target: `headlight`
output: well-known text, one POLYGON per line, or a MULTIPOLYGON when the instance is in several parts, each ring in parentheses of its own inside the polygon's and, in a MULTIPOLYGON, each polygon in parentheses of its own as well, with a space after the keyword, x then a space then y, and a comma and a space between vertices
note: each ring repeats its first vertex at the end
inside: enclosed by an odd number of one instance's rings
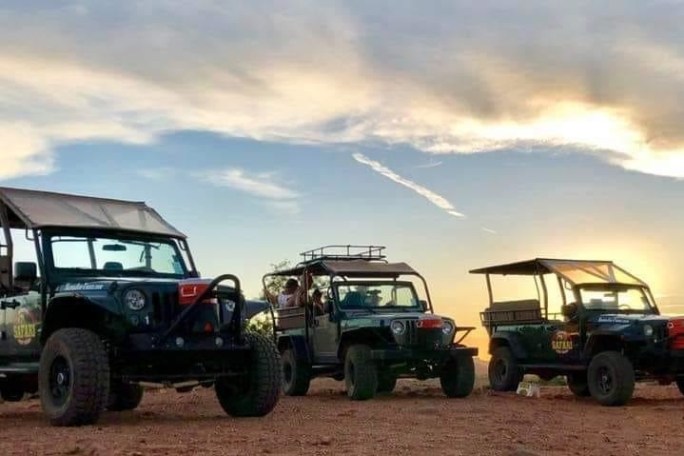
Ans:
POLYGON ((391 322, 390 327, 392 332, 396 335, 400 335, 404 333, 406 329, 405 323, 399 320, 396 320, 391 322))
POLYGON ((654 328, 650 325, 646 324, 648 325, 644 325, 643 329, 644 333, 645 336, 650 337, 654 334, 654 328))
POLYGON ((141 310, 145 307, 146 303, 146 299, 144 294, 139 290, 133 289, 126 292, 123 296, 123 300, 126 305, 130 310, 137 311, 141 310))
POLYGON ((442 332, 446 335, 450 335, 453 331, 454 329, 454 325, 451 321, 445 320, 444 320, 442 328, 442 332))

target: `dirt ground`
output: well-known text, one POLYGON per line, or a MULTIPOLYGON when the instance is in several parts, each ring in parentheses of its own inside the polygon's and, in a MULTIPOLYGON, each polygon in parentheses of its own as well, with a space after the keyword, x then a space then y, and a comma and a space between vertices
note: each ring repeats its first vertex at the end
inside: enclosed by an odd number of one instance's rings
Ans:
POLYGON ((347 401, 341 384, 332 380, 316 380, 308 397, 283 398, 273 413, 264 419, 235 419, 225 416, 210 389, 198 389, 185 395, 171 390, 148 391, 140 408, 132 412, 106 413, 98 425, 80 428, 51 428, 43 417, 37 400, 0 404, 0 455, 233 455, 272 454, 285 455, 384 454, 515 455, 660 455, 683 454, 684 448, 684 398, 675 387, 639 385, 631 405, 620 408, 602 408, 588 399, 576 399, 563 387, 543 387, 540 399, 495 393, 479 389, 468 399, 446 399, 435 382, 400 381, 394 394, 363 403, 347 401))

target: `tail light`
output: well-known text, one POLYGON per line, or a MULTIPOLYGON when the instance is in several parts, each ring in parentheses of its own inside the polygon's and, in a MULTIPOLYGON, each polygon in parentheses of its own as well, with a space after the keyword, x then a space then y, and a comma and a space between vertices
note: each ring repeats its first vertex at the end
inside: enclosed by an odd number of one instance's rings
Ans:
POLYGON ((419 319, 416 323, 416 327, 422 329, 441 329, 444 324, 442 318, 436 317, 426 317, 419 319))
POLYGON ((668 331, 668 336, 670 340, 670 347, 673 349, 684 350, 684 317, 671 318, 667 325, 668 331))

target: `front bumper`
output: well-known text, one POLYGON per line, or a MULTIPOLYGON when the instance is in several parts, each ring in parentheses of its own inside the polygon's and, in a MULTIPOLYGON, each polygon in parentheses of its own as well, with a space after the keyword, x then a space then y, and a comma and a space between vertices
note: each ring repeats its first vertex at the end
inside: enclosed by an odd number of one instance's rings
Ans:
POLYGON ((444 362, 450 358, 475 357, 478 355, 478 349, 473 347, 456 346, 428 349, 398 346, 398 347, 379 349, 375 349, 371 351, 371 359, 378 361, 415 361, 444 362))
POLYGON ((249 364, 251 348, 246 342, 238 343, 231 337, 219 334, 172 337, 162 343, 158 343, 155 334, 134 334, 129 337, 123 346, 117 347, 113 361, 113 368, 123 376, 158 381, 170 379, 199 379, 244 373, 249 364))

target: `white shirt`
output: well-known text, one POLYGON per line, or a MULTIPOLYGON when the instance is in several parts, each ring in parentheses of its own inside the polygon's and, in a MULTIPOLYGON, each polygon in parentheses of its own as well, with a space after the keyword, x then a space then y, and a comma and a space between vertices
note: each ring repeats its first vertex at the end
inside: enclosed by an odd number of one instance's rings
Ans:
POLYGON ((287 294, 281 293, 277 296, 277 300, 278 308, 281 309, 291 307, 290 302, 291 299, 293 299, 293 294, 287 294))

